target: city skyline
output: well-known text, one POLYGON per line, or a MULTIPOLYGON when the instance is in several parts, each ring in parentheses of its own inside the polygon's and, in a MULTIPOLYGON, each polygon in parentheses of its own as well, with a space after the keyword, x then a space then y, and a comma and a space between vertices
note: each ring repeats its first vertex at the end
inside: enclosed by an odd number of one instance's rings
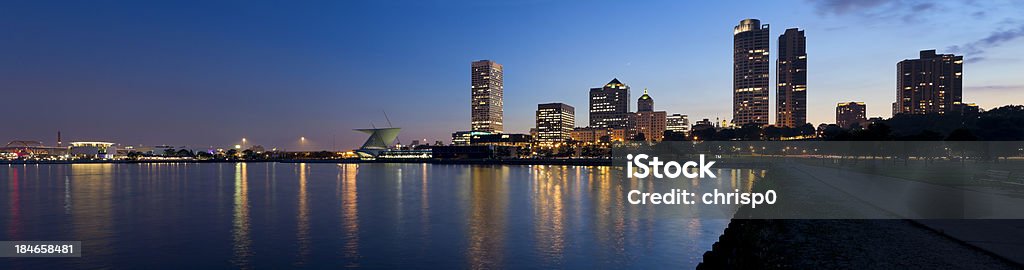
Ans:
MULTIPOLYGON (((350 149, 365 139, 351 129, 389 126, 382 112, 386 110, 394 126, 404 128, 400 140, 447 140, 453 131, 469 129, 465 90, 471 85, 464 72, 466 63, 485 58, 505 65, 504 132, 525 133, 534 125, 533 112, 540 102, 562 102, 582 109, 587 103, 587 90, 614 77, 637 89, 649 88, 658 93, 660 110, 697 119, 730 117, 730 28, 743 18, 755 18, 775 26, 769 36, 773 39, 788 27, 806 30, 809 72, 808 121, 813 124, 833 122, 836 101, 859 100, 867 103, 869 116, 888 117, 896 88, 896 63, 929 49, 965 56, 963 101, 977 103, 984 108, 1023 102, 1021 82, 1013 74, 1024 26, 1009 16, 1022 10, 1019 2, 988 2, 979 7, 962 3, 884 2, 840 5, 830 1, 797 1, 739 5, 719 4, 650 3, 625 7, 618 3, 575 4, 543 2, 473 4, 448 11, 456 4, 337 4, 328 7, 280 8, 260 2, 242 6, 212 3, 214 11, 191 11, 188 4, 66 4, 63 9, 45 9, 46 3, 19 3, 2 12, 9 42, 0 45, 3 50, 0 83, 16 101, 7 110, 25 114, 9 121, 3 140, 41 140, 53 146, 57 129, 63 131, 65 141, 104 140, 127 144, 159 144, 226 147, 248 137, 250 144, 298 149, 300 137, 306 137, 311 149, 350 149), (464 31, 445 30, 485 16, 472 14, 463 18, 439 19, 432 12, 462 13, 495 8, 496 26, 470 26, 464 31), (638 20, 606 21, 586 18, 590 14, 613 11, 638 20), (484 47, 454 44, 468 41, 485 32, 497 35, 484 47), (786 6, 805 16, 779 16, 772 13, 786 6), (943 27, 941 34, 911 35, 935 27, 943 27), (566 14, 578 21, 553 19, 554 14, 566 14), (76 12, 76 8, 91 8, 98 12, 76 12), (368 10, 365 14, 351 14, 354 9, 368 10), (353 15, 348 19, 336 18, 339 13, 353 15), (369 21, 346 26, 346 21, 369 21), (905 26, 890 30, 889 23, 905 26), (384 21, 411 15, 397 22, 384 21), (828 69, 843 62, 842 69, 828 69), (972 23, 947 25, 961 20, 972 23)), ((771 91, 770 123, 775 124, 775 91, 771 91)), ((589 119, 581 112, 575 126, 584 126, 589 119)), ((770 59, 777 58, 777 44, 772 42, 770 59)))

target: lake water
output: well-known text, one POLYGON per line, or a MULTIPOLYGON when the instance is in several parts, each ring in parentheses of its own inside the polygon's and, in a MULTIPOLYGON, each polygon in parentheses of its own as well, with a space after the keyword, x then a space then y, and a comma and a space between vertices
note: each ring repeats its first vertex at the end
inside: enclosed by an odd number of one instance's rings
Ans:
MULTIPOLYGON (((111 268, 153 269, 218 268, 431 268, 448 269, 483 268, 693 268, 730 222, 725 219, 692 219, 676 213, 681 206, 639 206, 626 203, 625 193, 652 180, 621 180, 622 170, 610 167, 386 164, 219 163, 215 164, 130 164, 0 165, 0 240, 64 240, 84 242, 82 258, 0 258, 0 269, 111 268)), ((754 177, 751 171, 718 169, 721 187, 749 186, 754 177)))

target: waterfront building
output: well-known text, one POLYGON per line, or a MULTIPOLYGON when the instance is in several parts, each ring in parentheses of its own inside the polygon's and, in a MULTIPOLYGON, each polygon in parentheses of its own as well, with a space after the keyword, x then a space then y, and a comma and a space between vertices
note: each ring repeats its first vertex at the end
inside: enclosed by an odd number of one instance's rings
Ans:
POLYGON ((41 141, 19 140, 11 141, 2 147, 0 147, 0 152, 6 158, 30 157, 34 158, 45 157, 60 157, 68 155, 68 147, 56 146, 45 146, 41 141))
POLYGON ((758 19, 744 19, 734 29, 734 52, 733 109, 733 123, 738 126, 753 124, 764 126, 768 125, 769 115, 769 24, 762 25, 758 19))
POLYGON ((963 56, 951 54, 936 54, 936 50, 925 50, 920 52, 920 58, 900 61, 897 65, 897 98, 893 106, 893 115, 905 113, 912 114, 919 114, 934 113, 943 114, 955 110, 954 105, 962 103, 963 77, 962 79, 963 56))
POLYGON ((488 60, 480 60, 472 63, 471 68, 471 131, 479 131, 484 132, 499 133, 503 132, 503 66, 495 62, 488 60))
POLYGON ((626 129, 600 128, 590 127, 577 127, 572 132, 571 136, 574 141, 594 143, 605 142, 621 142, 625 140, 627 134, 626 129))
POLYGON ((452 145, 459 146, 471 145, 473 136, 493 134, 489 132, 473 131, 458 131, 453 133, 452 134, 452 145))
POLYGON ((571 133, 575 124, 574 107, 563 103, 548 103, 546 104, 539 104, 536 114, 537 141, 543 143, 551 143, 567 141, 571 139, 571 133))
POLYGON ((591 88, 589 94, 590 99, 589 102, 589 126, 599 128, 625 128, 627 125, 627 119, 630 112, 629 86, 622 83, 615 78, 602 87, 598 88, 591 88))
POLYGON ((687 115, 679 114, 673 114, 666 117, 666 130, 684 134, 688 134, 690 130, 690 126, 689 121, 687 115))
POLYGON ((505 146, 511 146, 524 148, 525 147, 529 147, 533 140, 529 134, 518 134, 502 133, 500 134, 484 134, 472 135, 471 145, 482 145, 505 146))
POLYGON ((354 152, 362 158, 376 158, 380 153, 389 149, 391 144, 396 140, 401 128, 371 128, 369 129, 355 129, 355 131, 361 132, 369 135, 367 139, 361 147, 354 152))
POLYGON ((72 142, 69 150, 70 156, 77 158, 100 159, 114 159, 117 152, 117 148, 114 143, 108 142, 72 142))
POLYGON ((866 105, 862 102, 847 102, 843 103, 838 103, 836 110, 836 123, 840 128, 848 129, 854 126, 854 124, 861 125, 862 128, 867 123, 866 114, 866 105))
POLYGON ((444 146, 432 147, 430 151, 433 158, 444 159, 487 159, 508 158, 521 157, 519 147, 490 145, 475 145, 473 146, 444 146))
POLYGON ((803 31, 796 28, 791 28, 786 30, 784 34, 780 35, 778 42, 777 77, 777 110, 776 125, 782 127, 798 127, 806 124, 806 107, 807 71, 806 39, 803 31))
POLYGON ((433 151, 430 149, 420 149, 398 150, 393 149, 391 150, 383 151, 377 154, 376 159, 428 159, 432 158, 433 151))
POLYGON ((654 102, 652 97, 648 94, 645 88, 644 93, 637 101, 638 105, 638 112, 629 115, 628 121, 629 125, 630 137, 635 139, 639 134, 643 134, 644 140, 650 142, 660 142, 663 138, 664 132, 666 129, 667 113, 664 111, 655 111, 653 106, 654 102))

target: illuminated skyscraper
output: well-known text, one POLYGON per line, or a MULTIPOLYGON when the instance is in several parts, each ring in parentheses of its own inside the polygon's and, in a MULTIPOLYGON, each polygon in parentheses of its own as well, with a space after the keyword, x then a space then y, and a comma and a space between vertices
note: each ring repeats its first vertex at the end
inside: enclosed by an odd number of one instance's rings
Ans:
POLYGON ((935 113, 943 114, 955 110, 958 105, 962 103, 962 79, 963 57, 951 54, 936 54, 935 50, 920 51, 920 59, 908 59, 897 63, 897 99, 893 106, 893 115, 904 113, 916 114, 935 113))
POLYGON ((806 121, 807 56, 806 51, 806 40, 803 31, 796 28, 789 28, 779 38, 779 51, 777 63, 777 110, 776 125, 786 127, 796 127, 804 125, 806 121))
POLYGON ((549 103, 545 104, 539 104, 536 113, 537 142, 562 142, 571 139, 572 132, 575 124, 574 107, 563 103, 549 103))
POLYGON ((503 68, 501 64, 488 60, 480 60, 472 63, 471 68, 471 131, 476 131, 498 133, 503 132, 503 68))
POLYGON ((589 115, 590 127, 601 128, 615 128, 617 129, 626 128, 627 124, 627 119, 630 112, 629 91, 629 87, 616 79, 614 79, 601 88, 590 88, 590 106, 589 115))
POLYGON ((862 102, 848 102, 844 103, 838 103, 836 110, 836 124, 842 128, 849 129, 855 124, 860 124, 862 128, 867 119, 866 118, 866 105, 862 102))
POLYGON ((769 123, 769 24, 762 25, 758 19, 744 19, 734 29, 734 70, 733 103, 733 123, 737 125, 754 124, 764 126, 769 123))

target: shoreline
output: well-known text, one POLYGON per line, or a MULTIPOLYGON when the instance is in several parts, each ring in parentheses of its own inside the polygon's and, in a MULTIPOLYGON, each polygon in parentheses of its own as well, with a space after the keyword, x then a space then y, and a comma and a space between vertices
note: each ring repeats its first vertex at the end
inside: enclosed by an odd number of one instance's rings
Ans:
POLYGON ((338 164, 369 164, 404 163, 427 164, 455 164, 478 165, 554 165, 577 166, 613 166, 613 159, 604 159, 580 158, 578 159, 398 159, 376 160, 338 159, 331 160, 319 159, 305 160, 301 159, 263 160, 70 160, 48 161, 0 161, 0 165, 30 165, 53 164, 156 164, 179 163, 237 163, 241 162, 248 163, 265 163, 269 162, 284 163, 315 163, 338 164))

